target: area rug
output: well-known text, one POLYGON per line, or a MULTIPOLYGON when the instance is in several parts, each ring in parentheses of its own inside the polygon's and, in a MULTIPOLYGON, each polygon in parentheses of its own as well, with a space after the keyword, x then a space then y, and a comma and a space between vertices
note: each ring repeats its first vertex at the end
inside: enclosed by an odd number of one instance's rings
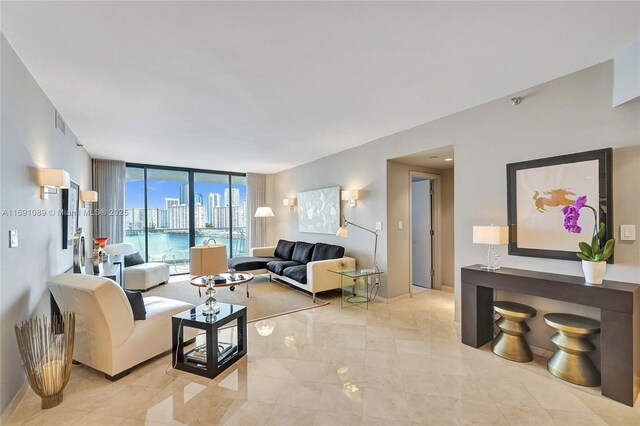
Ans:
MULTIPOLYGON (((314 304, 311 295, 284 284, 276 282, 270 282, 266 276, 257 276, 249 284, 250 297, 246 298, 246 283, 236 287, 234 292, 228 287, 216 287, 216 299, 220 302, 246 306, 247 310, 248 322, 253 322, 263 319, 327 305, 329 302, 317 298, 314 304)), ((143 294, 144 297, 153 296, 165 297, 198 305, 203 304, 205 299, 204 290, 202 288, 202 296, 199 295, 197 287, 190 285, 186 275, 184 280, 177 281, 162 285, 149 290, 143 294)))

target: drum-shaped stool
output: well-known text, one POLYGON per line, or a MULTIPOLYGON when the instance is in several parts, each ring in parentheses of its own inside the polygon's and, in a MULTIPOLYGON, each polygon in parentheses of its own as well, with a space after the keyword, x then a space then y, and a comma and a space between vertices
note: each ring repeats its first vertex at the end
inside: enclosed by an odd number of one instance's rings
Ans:
POLYGON ((493 339, 491 347, 493 352, 500 357, 517 362, 528 362, 533 359, 532 352, 524 336, 530 329, 524 320, 537 316, 537 311, 531 307, 518 303, 506 301, 494 301, 494 311, 501 316, 495 323, 500 330, 497 336, 493 339))
POLYGON ((587 354, 595 349, 595 345, 589 340, 589 336, 600 332, 600 323, 595 320, 577 315, 558 313, 551 313, 544 316, 544 322, 558 332, 550 339, 559 348, 548 361, 547 368, 550 373, 559 378, 572 383, 585 386, 600 386, 600 374, 587 354))

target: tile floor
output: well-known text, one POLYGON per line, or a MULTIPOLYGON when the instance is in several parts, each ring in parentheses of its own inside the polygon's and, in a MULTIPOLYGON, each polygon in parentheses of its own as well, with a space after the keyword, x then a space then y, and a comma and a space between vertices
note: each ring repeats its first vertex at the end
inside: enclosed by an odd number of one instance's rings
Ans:
POLYGON ((174 370, 167 372, 171 355, 161 356, 138 367, 127 377, 114 383, 105 380, 101 374, 84 366, 75 366, 61 405, 47 411, 40 410, 40 400, 29 390, 10 420, 10 424, 51 425, 219 424, 232 425, 398 425, 421 424, 444 425, 470 424, 557 425, 640 425, 640 403, 632 408, 599 396, 599 389, 580 388, 558 380, 546 372, 544 359, 538 358, 527 364, 516 364, 494 356, 486 347, 478 350, 460 344, 460 328, 453 320, 453 294, 428 290, 393 304, 373 303, 368 311, 356 308, 340 309, 339 299, 334 299, 330 305, 276 318, 277 324, 272 336, 262 337, 249 324, 249 354, 216 379, 211 380, 174 370))

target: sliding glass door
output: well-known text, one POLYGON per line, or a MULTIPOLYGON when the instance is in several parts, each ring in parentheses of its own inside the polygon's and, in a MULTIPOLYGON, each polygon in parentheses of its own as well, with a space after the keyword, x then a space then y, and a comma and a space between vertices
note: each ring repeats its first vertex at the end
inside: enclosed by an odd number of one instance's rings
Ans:
POLYGON ((231 192, 232 196, 231 211, 231 219, 232 217, 231 228, 233 257, 248 256, 247 233, 247 224, 248 218, 246 192, 246 176, 231 176, 231 192))
POLYGON ((145 170, 141 168, 134 168, 126 167, 126 181, 125 200, 126 212, 124 228, 125 228, 125 242, 131 243, 138 252, 146 259, 146 220, 145 197, 145 170))
POLYGON ((218 172, 144 165, 128 164, 127 171, 126 204, 127 212, 125 240, 133 244, 147 261, 165 262, 170 265, 172 274, 188 273, 190 246, 200 245, 206 240, 226 245, 229 257, 246 255, 246 179, 244 175, 218 172))
POLYGON ((146 168, 146 187, 147 201, 146 205, 148 262, 169 262, 172 274, 189 273, 189 245, 190 219, 189 208, 190 204, 189 191, 189 175, 186 171, 146 168))

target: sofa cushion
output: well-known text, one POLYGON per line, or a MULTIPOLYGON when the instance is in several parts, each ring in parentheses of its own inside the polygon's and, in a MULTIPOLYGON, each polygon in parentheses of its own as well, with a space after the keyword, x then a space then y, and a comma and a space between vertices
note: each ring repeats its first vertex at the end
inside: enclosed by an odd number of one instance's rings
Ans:
POLYGON ((228 260, 228 265, 229 269, 233 269, 237 271, 249 271, 254 270, 265 269, 268 262, 283 260, 276 257, 238 257, 236 258, 232 258, 228 260))
POLYGON ((345 250, 344 247, 333 245, 321 243, 316 243, 313 252, 312 256, 311 261, 316 261, 334 259, 343 258, 345 250))
POLYGON ((267 263, 267 269, 272 272, 278 275, 282 275, 284 270, 289 267, 293 266, 297 266, 300 265, 298 262, 292 261, 276 260, 278 261, 272 261, 267 263))
POLYGON ((280 239, 277 244, 274 254, 275 257, 285 260, 292 260, 292 256, 296 243, 291 241, 280 239))
MULTIPOLYGON (((147 329, 152 329, 159 325, 157 324, 163 321, 168 321, 170 326, 171 317, 177 314, 194 308, 194 305, 186 302, 155 296, 143 297, 147 316, 146 321, 135 321, 134 334, 147 329)), ((185 326, 185 337, 187 337, 186 328, 185 326)))
POLYGON ((295 245, 292 256, 291 260, 301 264, 305 264, 311 261, 312 253, 313 255, 314 244, 309 243, 300 241, 298 241, 295 245))
POLYGON ((124 258, 124 265, 125 267, 138 265, 140 264, 144 264, 145 262, 140 253, 136 251, 136 253, 129 255, 125 255, 124 258))
POLYGON ((145 305, 141 291, 133 291, 125 290, 125 293, 130 304, 133 312, 133 316, 134 320, 146 320, 146 312, 145 305))
POLYGON ((307 269, 306 265, 300 265, 296 266, 291 266, 284 269, 283 274, 284 276, 294 280, 302 284, 307 284, 307 269))
POLYGON ((134 290, 145 290, 149 288, 168 281, 170 277, 170 269, 169 264, 161 262, 150 262, 124 268, 124 279, 125 289, 134 290))

